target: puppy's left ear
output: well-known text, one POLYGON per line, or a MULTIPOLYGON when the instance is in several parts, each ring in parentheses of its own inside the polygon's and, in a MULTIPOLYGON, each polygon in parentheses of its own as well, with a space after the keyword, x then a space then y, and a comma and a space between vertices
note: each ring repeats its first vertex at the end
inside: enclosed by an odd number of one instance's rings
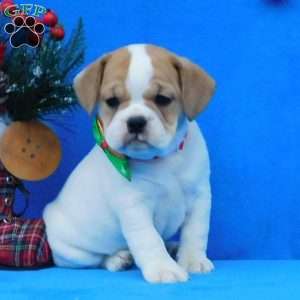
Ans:
POLYGON ((180 85, 181 89, 183 109, 185 113, 189 120, 193 120, 207 105, 212 97, 214 93, 216 84, 213 78, 205 72, 202 68, 188 60, 182 57, 174 56, 173 61, 174 65, 178 72, 179 76, 180 85))
POLYGON ((105 66, 111 54, 109 54, 102 57, 93 63, 88 66, 75 77, 73 86, 80 103, 83 108, 89 113, 91 113, 95 106, 98 100, 105 66))

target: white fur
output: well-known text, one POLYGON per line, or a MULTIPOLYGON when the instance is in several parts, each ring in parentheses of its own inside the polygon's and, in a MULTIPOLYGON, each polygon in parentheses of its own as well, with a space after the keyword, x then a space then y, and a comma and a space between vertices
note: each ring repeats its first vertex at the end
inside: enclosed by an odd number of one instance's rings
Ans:
MULTIPOLYGON (((107 265, 107 256, 111 256, 124 249, 129 249, 137 265, 141 270, 146 280, 150 282, 170 282, 187 281, 189 272, 208 272, 214 267, 206 255, 206 251, 211 201, 209 177, 210 173, 209 160, 206 144, 196 123, 192 122, 189 127, 184 149, 165 158, 149 161, 130 161, 133 177, 131 183, 122 177, 113 166, 99 147, 95 146, 79 164, 72 173, 55 201, 46 206, 44 213, 48 238, 55 262, 58 266, 71 267, 96 267, 107 265), (171 258, 166 249, 164 242, 172 237, 182 227, 178 256, 178 263, 171 258)), ((139 99, 142 89, 146 88, 151 72, 144 53, 141 49, 131 48, 133 54, 127 83, 130 93, 139 99), (145 74, 138 62, 147 65, 145 74)), ((111 129, 111 136, 124 127, 124 120, 136 111, 154 119, 149 135, 160 127, 158 118, 143 105, 142 100, 134 103, 118 117, 116 123, 111 129)), ((109 261, 110 269, 118 269, 118 266, 111 266, 111 262, 121 263, 118 258, 109 261)))
POLYGON ((151 59, 147 53, 145 45, 132 45, 128 47, 131 58, 131 62, 129 67, 128 74, 126 82, 126 87, 129 92, 130 90, 131 99, 132 103, 137 103, 142 102, 143 98, 143 94, 148 87, 149 87, 150 81, 154 74, 153 65, 152 67, 151 59))
MULTIPOLYGON (((131 104, 126 108, 122 110, 117 114, 109 125, 106 129, 106 138, 109 145, 114 149, 118 149, 122 147, 129 140, 131 136, 128 132, 127 127, 127 122, 130 117, 139 116, 144 116, 147 121, 147 125, 145 131, 141 134, 139 134, 139 138, 141 141, 145 141, 151 145, 159 148, 163 148, 167 146, 170 142, 173 136, 169 131, 167 131, 163 124, 153 110, 142 104, 131 104)), ((142 144, 140 145, 129 145, 129 147, 140 147, 147 146, 142 144)))

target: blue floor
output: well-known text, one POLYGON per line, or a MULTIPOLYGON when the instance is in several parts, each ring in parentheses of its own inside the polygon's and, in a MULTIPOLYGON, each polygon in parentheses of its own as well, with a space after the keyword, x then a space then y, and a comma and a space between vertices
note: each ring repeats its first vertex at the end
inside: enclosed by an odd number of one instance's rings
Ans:
POLYGON ((300 300, 300 261, 219 261, 215 262, 216 269, 212 274, 192 276, 189 283, 173 285, 150 285, 143 280, 140 273, 136 270, 117 273, 112 273, 102 270, 75 270, 54 268, 32 271, 14 271, 0 270, 0 299, 8 300, 13 299, 31 300, 38 299, 66 300, 71 299, 76 300, 87 299, 91 300, 96 299, 112 300, 117 299, 143 299, 160 300, 175 299, 228 300, 260 299, 267 300, 300 300))

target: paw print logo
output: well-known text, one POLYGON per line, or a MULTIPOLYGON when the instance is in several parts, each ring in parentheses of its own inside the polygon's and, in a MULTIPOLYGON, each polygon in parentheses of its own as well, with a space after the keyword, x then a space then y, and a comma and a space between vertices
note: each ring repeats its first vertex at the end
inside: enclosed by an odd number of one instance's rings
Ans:
POLYGON ((13 19, 12 23, 7 23, 4 28, 5 32, 11 35, 10 38, 10 43, 13 48, 18 48, 24 45, 34 48, 38 47, 40 43, 41 39, 40 35, 44 34, 45 28, 42 23, 36 21, 35 17, 29 16, 25 18, 21 16, 18 16, 13 19))

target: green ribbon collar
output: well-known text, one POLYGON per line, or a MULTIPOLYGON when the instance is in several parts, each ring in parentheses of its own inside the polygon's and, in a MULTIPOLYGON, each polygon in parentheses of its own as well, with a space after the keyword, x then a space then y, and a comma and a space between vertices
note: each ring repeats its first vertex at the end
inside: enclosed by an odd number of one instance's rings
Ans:
POLYGON ((103 126, 101 122, 102 121, 97 118, 95 118, 93 126, 93 132, 96 142, 101 148, 106 155, 107 157, 119 173, 129 181, 131 181, 132 176, 131 171, 127 157, 112 150, 107 143, 105 139, 103 126))

